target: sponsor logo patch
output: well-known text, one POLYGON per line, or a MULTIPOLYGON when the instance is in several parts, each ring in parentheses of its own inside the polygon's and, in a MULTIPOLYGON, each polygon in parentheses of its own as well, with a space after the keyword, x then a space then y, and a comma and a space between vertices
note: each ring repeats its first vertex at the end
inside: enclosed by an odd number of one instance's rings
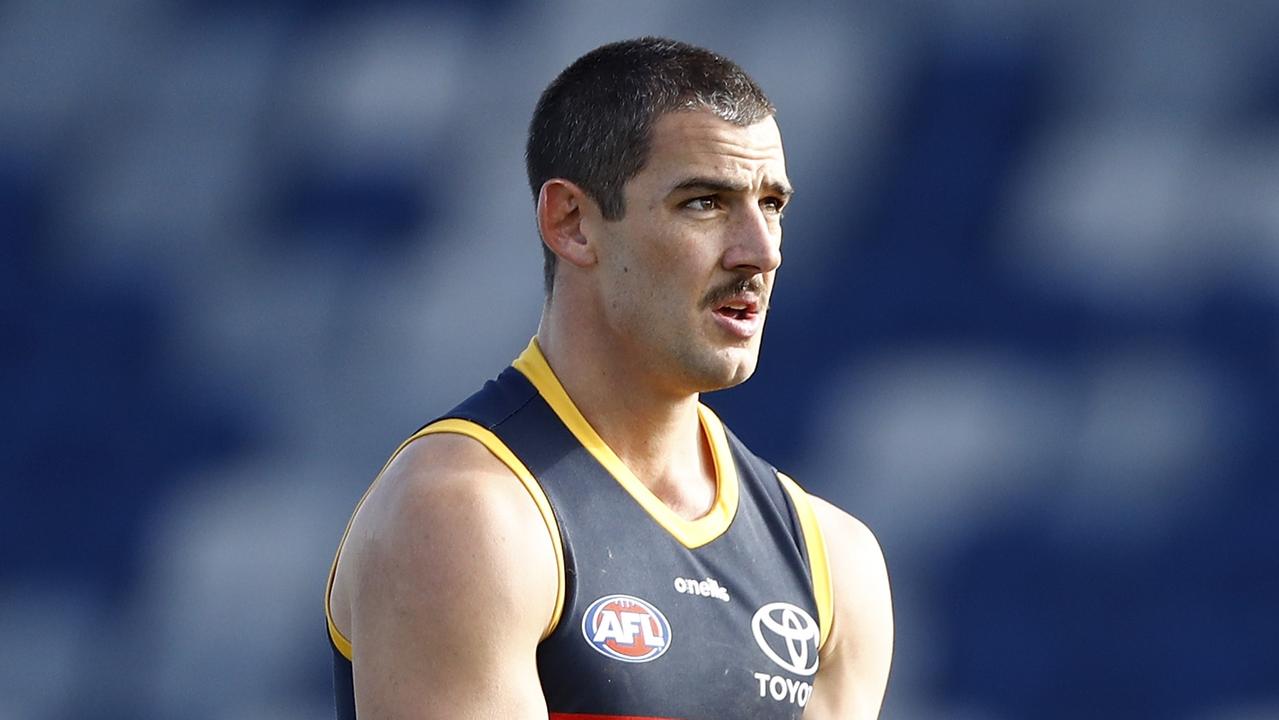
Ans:
POLYGON ((678 592, 690 595, 714 598, 726 602, 731 601, 728 591, 713 578, 707 578, 700 580, 693 578, 684 578, 680 577, 673 580, 674 589, 678 592))
POLYGON ((797 681, 791 678, 767 673, 755 672, 754 677, 759 683, 759 698, 771 697, 774 701, 783 702, 788 702, 803 708, 811 698, 812 686, 809 682, 797 681))
POLYGON ((818 665, 817 647, 819 636, 818 625, 806 611, 792 604, 783 602, 774 602, 765 605, 756 612, 752 621, 753 634, 760 649, 775 663, 786 671, 803 676, 811 676, 816 672, 818 665))
POLYGON ((612 658, 626 662, 647 662, 655 659, 664 653, 670 645, 671 631, 668 621, 656 607, 644 600, 630 595, 615 594, 602 597, 592 602, 584 614, 582 630, 585 638, 598 652, 612 658))

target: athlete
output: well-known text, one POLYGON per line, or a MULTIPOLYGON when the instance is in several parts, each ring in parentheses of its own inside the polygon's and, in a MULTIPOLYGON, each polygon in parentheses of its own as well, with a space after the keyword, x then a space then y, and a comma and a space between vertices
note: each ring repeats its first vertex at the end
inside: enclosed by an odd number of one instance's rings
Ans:
POLYGON ((888 580, 880 547, 865 525, 812 495, 747 450, 698 399, 700 393, 741 384, 754 370, 780 253, 782 215, 792 193, 773 105, 737 64, 708 51, 671 40, 644 38, 602 46, 574 62, 542 93, 529 130, 527 164, 545 256, 546 297, 540 325, 526 350, 496 380, 401 445, 358 505, 333 564, 326 600, 340 718, 387 719, 823 718, 844 720, 877 717, 888 679, 893 632, 888 580))

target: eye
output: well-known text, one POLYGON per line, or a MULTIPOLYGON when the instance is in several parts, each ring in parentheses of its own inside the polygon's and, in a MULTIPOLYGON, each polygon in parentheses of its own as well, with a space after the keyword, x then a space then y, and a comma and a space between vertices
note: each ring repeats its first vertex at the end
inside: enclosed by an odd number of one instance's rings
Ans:
POLYGON ((781 217, 783 214, 782 210, 785 205, 785 201, 780 198, 774 197, 768 197, 760 200, 760 207, 765 213, 781 217))
POLYGON ((714 196, 702 196, 686 201, 682 206, 688 209, 705 212, 714 210, 720 207, 719 200, 714 196))

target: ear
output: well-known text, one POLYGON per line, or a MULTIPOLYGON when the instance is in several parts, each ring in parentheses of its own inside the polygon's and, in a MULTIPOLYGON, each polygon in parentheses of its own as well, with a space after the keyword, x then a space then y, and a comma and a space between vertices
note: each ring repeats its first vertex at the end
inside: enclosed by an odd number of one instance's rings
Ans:
POLYGON ((562 260, 579 267, 588 267, 597 261, 594 245, 584 228, 584 213, 593 212, 594 203, 580 187, 567 180, 556 178, 545 182, 540 190, 537 206, 537 219, 539 232, 545 245, 562 260))

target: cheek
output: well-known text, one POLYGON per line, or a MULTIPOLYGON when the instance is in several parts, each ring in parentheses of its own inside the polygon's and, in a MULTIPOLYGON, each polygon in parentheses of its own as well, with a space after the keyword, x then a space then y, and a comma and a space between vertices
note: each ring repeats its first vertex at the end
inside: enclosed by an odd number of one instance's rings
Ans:
POLYGON ((636 303, 649 308, 658 307, 676 308, 699 300, 708 288, 708 273, 712 273, 715 260, 699 250, 708 248, 712 243, 710 238, 699 237, 695 233, 655 232, 650 232, 632 235, 626 239, 626 245, 616 247, 610 263, 612 267, 609 290, 615 297, 624 296, 636 303))

